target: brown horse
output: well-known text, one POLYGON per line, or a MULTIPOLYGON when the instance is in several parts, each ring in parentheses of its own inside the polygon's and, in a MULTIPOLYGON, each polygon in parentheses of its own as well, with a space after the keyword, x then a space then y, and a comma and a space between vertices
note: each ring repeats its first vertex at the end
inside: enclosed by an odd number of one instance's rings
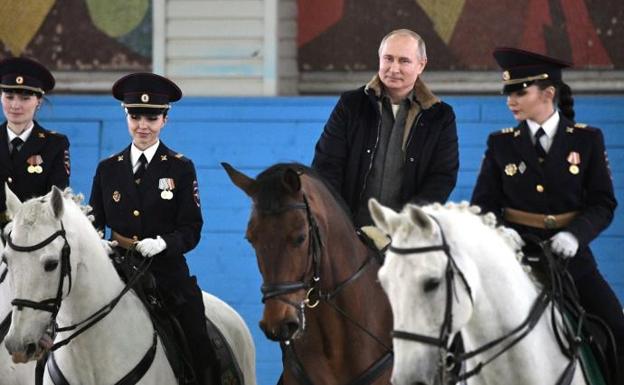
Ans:
POLYGON ((392 362, 391 340, 392 316, 388 301, 376 278, 382 257, 367 239, 359 237, 342 202, 311 169, 299 164, 277 164, 264 171, 254 180, 224 163, 223 165, 232 181, 253 200, 253 208, 245 235, 255 250, 260 271, 264 282, 262 287, 264 310, 260 326, 269 339, 281 342, 284 368, 283 383, 303 385, 389 384, 392 362))

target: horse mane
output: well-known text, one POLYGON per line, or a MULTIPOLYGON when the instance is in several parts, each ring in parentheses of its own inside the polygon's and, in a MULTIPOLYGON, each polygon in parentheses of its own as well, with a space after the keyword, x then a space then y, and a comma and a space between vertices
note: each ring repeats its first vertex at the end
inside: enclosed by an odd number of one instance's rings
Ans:
MULTIPOLYGON (((47 208, 47 205, 42 205, 48 202, 49 196, 44 194, 44 196, 32 198, 24 202, 21 209, 23 212, 21 224, 25 226, 31 227, 43 219, 50 219, 53 215, 52 211, 47 208)), ((91 224, 93 221, 93 216, 88 215, 92 209, 89 205, 83 203, 84 201, 84 195, 80 193, 75 194, 69 186, 62 191, 62 197, 68 201, 72 202, 79 212, 83 214, 91 224)), ((70 209, 71 205, 65 205, 65 209, 70 209)))
POLYGON ((451 213, 456 213, 474 217, 479 221, 487 228, 494 230, 497 235, 511 248, 514 253, 516 261, 520 264, 522 268, 535 284, 540 286, 541 284, 532 272, 530 267, 522 262, 524 255, 522 251, 522 247, 510 236, 504 225, 498 225, 496 216, 492 212, 482 213, 481 207, 474 205, 470 205, 466 200, 458 203, 452 202, 448 202, 443 205, 436 203, 425 206, 422 208, 432 213, 445 211, 451 213))
POLYGON ((328 190, 341 209, 344 215, 352 222, 350 211, 343 199, 333 186, 326 181, 316 170, 302 164, 295 162, 290 163, 278 163, 270 167, 259 174, 256 179, 258 190, 256 197, 256 204, 259 209, 263 211, 272 211, 277 210, 283 206, 285 198, 291 194, 282 183, 283 177, 286 171, 290 169, 295 171, 300 175, 308 175, 312 179, 318 182, 328 190))

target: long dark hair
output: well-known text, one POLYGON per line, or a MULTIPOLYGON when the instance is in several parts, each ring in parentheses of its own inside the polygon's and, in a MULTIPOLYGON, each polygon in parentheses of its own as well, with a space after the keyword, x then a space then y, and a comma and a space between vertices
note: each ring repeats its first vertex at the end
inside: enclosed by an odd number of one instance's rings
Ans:
POLYGON ((535 82, 539 89, 543 90, 552 85, 555 89, 555 96, 554 100, 557 104, 559 110, 565 117, 574 122, 575 115, 574 106, 574 100, 571 88, 566 83, 561 80, 555 81, 547 79, 543 80, 539 80, 535 82))

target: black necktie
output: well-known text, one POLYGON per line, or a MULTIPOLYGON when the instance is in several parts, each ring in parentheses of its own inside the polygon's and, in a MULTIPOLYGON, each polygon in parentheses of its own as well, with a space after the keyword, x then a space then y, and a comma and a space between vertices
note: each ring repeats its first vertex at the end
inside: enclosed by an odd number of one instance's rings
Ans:
POLYGON ((17 154, 21 148, 21 147, 24 142, 21 138, 17 137, 16 137, 11 141, 11 145, 12 147, 10 155, 11 159, 14 159, 17 154))
POLYGON ((546 152, 540 141, 540 138, 546 134, 543 128, 541 127, 540 127, 535 134, 535 148, 538 158, 539 162, 542 163, 548 154, 546 152))
POLYGON ((134 175, 135 183, 138 184, 140 183, 148 165, 148 164, 147 160, 144 154, 141 154, 138 160, 138 167, 135 172, 134 175))

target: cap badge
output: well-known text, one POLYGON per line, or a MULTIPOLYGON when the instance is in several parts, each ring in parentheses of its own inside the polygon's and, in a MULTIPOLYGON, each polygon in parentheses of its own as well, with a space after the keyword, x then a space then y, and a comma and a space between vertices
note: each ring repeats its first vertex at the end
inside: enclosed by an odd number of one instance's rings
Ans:
POLYGON ((515 175, 518 169, 516 165, 517 164, 512 163, 505 165, 505 170, 504 170, 506 175, 511 176, 515 175))
POLYGON ((17 76, 15 80, 16 84, 20 84, 19 85, 23 84, 24 80, 22 76, 17 76))
POLYGON ((148 94, 146 93, 145 93, 141 95, 141 100, 144 104, 145 103, 149 102, 150 98, 148 94))
POLYGON ((509 71, 505 71, 502 73, 502 77, 504 81, 507 81, 511 79, 511 77, 509 71))

